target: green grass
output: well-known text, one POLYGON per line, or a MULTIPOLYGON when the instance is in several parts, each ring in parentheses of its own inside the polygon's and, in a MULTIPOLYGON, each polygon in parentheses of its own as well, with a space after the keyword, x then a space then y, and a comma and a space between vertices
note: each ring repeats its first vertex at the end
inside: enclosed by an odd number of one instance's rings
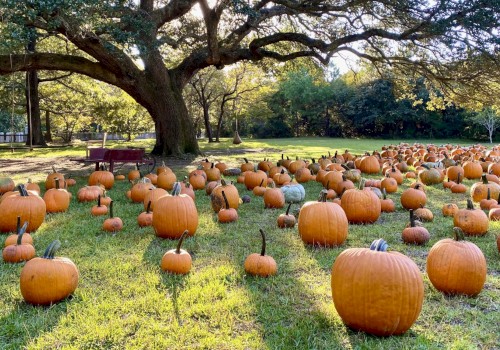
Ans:
MULTIPOLYGON (((217 223, 208 198, 202 190, 195 193, 200 222, 196 235, 186 240, 184 246, 193 256, 193 269, 188 276, 174 276, 163 273, 159 266, 162 255, 177 242, 156 238, 151 228, 137 228, 136 217, 143 209, 142 205, 129 203, 124 194, 129 185, 118 181, 109 193, 116 203, 116 215, 124 220, 124 230, 114 235, 101 232, 102 218, 91 218, 89 205, 73 200, 68 213, 48 215, 46 221, 34 235, 36 249, 39 256, 52 240, 58 239, 63 243, 58 255, 70 257, 80 269, 80 284, 72 297, 52 307, 34 307, 24 302, 19 290, 19 275, 23 265, 0 264, 0 349, 295 349, 496 349, 500 341, 498 334, 500 295, 500 261, 495 242, 495 235, 500 233, 500 223, 491 223, 487 236, 468 239, 481 248, 488 262, 488 277, 483 291, 475 298, 444 296, 433 288, 425 273, 426 254, 433 243, 451 235, 452 220, 441 216, 440 209, 445 202, 454 202, 464 207, 466 195, 446 193, 440 185, 428 187, 429 208, 434 212, 435 221, 425 225, 431 234, 431 240, 425 247, 405 246, 399 238, 409 216, 399 205, 399 194, 411 183, 407 181, 396 194, 390 196, 397 204, 397 213, 383 214, 376 224, 363 226, 350 225, 348 239, 340 248, 320 248, 304 246, 296 229, 279 230, 275 224, 277 216, 285 210, 264 209, 262 199, 251 195, 252 202, 241 206, 238 222, 224 225, 217 223), (333 306, 330 284, 331 267, 338 253, 349 247, 365 247, 378 237, 386 238, 392 249, 410 256, 420 268, 424 276, 425 298, 420 317, 410 330, 402 336, 379 338, 350 330, 343 325, 333 306), (260 251, 259 227, 268 233, 268 254, 274 257, 278 265, 278 275, 265 279, 246 276, 242 263, 248 254, 260 251)), ((245 153, 228 156, 217 151, 225 152, 224 145, 201 144, 208 158, 235 161, 247 154, 254 161, 268 157, 276 161, 282 152, 294 156, 317 156, 329 150, 348 148, 356 153, 377 148, 390 141, 377 140, 291 139, 285 140, 247 140, 239 147, 245 153)), ((318 183, 307 183, 305 187, 308 200, 315 200, 321 188, 318 183)), ((72 194, 87 181, 82 176, 72 194)), ((177 168, 178 178, 189 168, 177 168)), ((238 184, 240 195, 250 193, 238 184)), ((469 187, 474 181, 465 181, 469 187)))

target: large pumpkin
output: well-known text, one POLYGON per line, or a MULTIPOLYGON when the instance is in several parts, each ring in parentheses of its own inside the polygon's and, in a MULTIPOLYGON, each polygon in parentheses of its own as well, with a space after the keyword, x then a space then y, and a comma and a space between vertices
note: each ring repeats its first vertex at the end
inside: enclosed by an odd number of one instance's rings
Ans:
POLYGON ((380 171, 380 164, 377 157, 372 155, 373 156, 367 156, 363 157, 360 163, 359 168, 360 169, 362 173, 371 174, 378 174, 380 171))
POLYGON ((346 240, 348 232, 348 220, 342 208, 337 204, 330 202, 326 202, 326 191, 322 190, 319 201, 310 201, 305 203, 300 210, 298 221, 298 232, 304 242, 308 244, 326 246, 336 246, 340 245, 346 240))
POLYGON ((427 273, 431 282, 436 289, 446 294, 462 294, 472 296, 479 294, 483 287, 486 280, 487 267, 485 258, 482 252, 475 244, 463 240, 463 232, 455 226, 454 231, 455 239, 444 239, 437 242, 430 250, 428 254, 426 267, 427 273))
POLYGON ((104 170, 104 168, 101 168, 101 170, 94 171, 89 177, 88 185, 91 186, 102 184, 108 191, 112 188, 115 183, 115 178, 112 172, 104 170))
POLYGON ((153 227, 157 236, 164 238, 176 239, 180 238, 184 231, 188 230, 190 236, 194 235, 198 226, 198 213, 193 199, 187 195, 180 194, 181 186, 179 182, 174 184, 171 196, 164 196, 157 200, 153 213, 153 227))
POLYGON ((26 263, 21 272, 20 279, 20 287, 22 295, 26 302, 36 305, 49 305, 65 298, 74 292, 78 284, 79 274, 77 267, 70 259, 63 257, 55 257, 55 254, 61 243, 57 240, 51 243, 42 257, 32 259, 26 263))
POLYGON ((43 222, 45 218, 46 210, 46 205, 43 199, 36 195, 30 195, 25 188, 24 185, 19 185, 19 194, 11 195, 3 199, 0 203, 0 211, 1 215, 0 226, 0 232, 15 232, 17 227, 17 217, 20 216, 21 222, 29 222, 26 232, 31 232, 36 231, 43 222))
POLYGON ((345 212, 347 218, 350 223, 359 224, 373 223, 373 222, 377 221, 381 213, 381 205, 379 197, 370 189, 364 187, 364 180, 361 180, 359 189, 349 189, 344 192, 341 198, 341 204, 342 208, 345 212))
POLYGON ((423 280, 418 267, 409 257, 397 252, 387 252, 387 244, 381 239, 373 242, 370 248, 351 248, 344 251, 337 257, 333 265, 331 277, 332 294, 335 307, 343 322, 350 328, 379 336, 385 336, 401 334, 407 331, 418 317, 422 307, 424 292, 423 280))

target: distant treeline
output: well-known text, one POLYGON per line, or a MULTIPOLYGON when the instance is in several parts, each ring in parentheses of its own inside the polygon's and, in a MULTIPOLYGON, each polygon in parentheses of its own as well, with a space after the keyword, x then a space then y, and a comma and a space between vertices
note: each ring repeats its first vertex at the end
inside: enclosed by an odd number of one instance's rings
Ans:
MULTIPOLYGON (((462 138, 483 140, 488 138, 486 129, 473 123, 471 119, 475 113, 449 104, 443 109, 428 109, 427 104, 431 99, 429 92, 423 83, 418 81, 413 84, 412 99, 398 98, 395 92, 396 86, 391 80, 379 79, 358 85, 348 84, 343 79, 337 79, 330 83, 319 83, 305 71, 290 73, 286 80, 279 83, 276 91, 265 97, 267 108, 249 108, 245 117, 241 119, 239 130, 241 135, 259 138, 273 138, 303 136, 355 137, 386 138, 462 138)), ((227 129, 226 134, 230 135, 231 131, 227 129)))

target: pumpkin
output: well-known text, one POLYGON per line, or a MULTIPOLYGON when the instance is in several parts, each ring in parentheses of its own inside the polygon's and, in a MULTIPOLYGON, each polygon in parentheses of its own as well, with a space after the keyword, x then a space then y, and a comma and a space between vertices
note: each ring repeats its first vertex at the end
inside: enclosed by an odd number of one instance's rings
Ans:
POLYGON ((198 213, 194 202, 192 198, 184 194, 180 194, 181 188, 181 183, 175 183, 170 196, 163 196, 157 201, 153 210, 153 227, 157 236, 163 238, 178 239, 187 229, 190 236, 194 235, 198 226, 198 213))
POLYGON ((298 203, 304 200, 305 198, 305 190, 303 186, 299 184, 292 184, 284 186, 283 187, 282 185, 281 190, 283 193, 285 198, 285 202, 290 203, 298 203))
POLYGON ((23 243, 23 237, 26 231, 27 225, 28 227, 28 222, 25 222, 23 226, 19 230, 17 233, 17 239, 16 244, 6 246, 2 252, 3 260, 8 263, 16 263, 29 260, 35 257, 35 250, 32 244, 28 243, 23 243))
POLYGON ((184 238, 189 234, 189 230, 185 230, 180 237, 176 248, 168 251, 164 254, 161 260, 161 269, 166 272, 174 274, 186 274, 190 272, 192 264, 192 259, 189 253, 185 250, 181 248, 184 238))
POLYGON ((248 256, 245 260, 244 264, 244 268, 247 273, 253 276, 267 277, 273 275, 277 274, 277 265, 274 259, 270 255, 265 255, 266 249, 266 243, 265 234, 263 230, 259 229, 262 239, 261 254, 253 253, 248 256))
POLYGON ((194 202, 195 200, 195 194, 194 189, 189 182, 185 176, 185 180, 182 182, 181 183, 181 192, 179 193, 184 194, 190 196, 193 200, 194 202))
POLYGON ((146 210, 148 206, 149 206, 151 210, 153 210, 156 202, 158 199, 166 195, 169 195, 167 191, 161 188, 151 188, 148 192, 144 198, 143 205, 144 203, 144 209, 146 210))
POLYGON ((326 202, 326 191, 323 190, 318 201, 308 201, 301 208, 298 219, 298 231, 301 238, 305 243, 314 245, 329 246, 336 246, 340 245, 346 240, 348 232, 348 221, 345 213, 339 205, 331 202, 326 202))
POLYGON ((451 185, 450 188, 451 192, 454 193, 464 193, 467 191, 467 187, 462 183, 461 182, 461 176, 459 173, 457 176, 457 181, 456 183, 451 185))
POLYGON ((109 232, 115 232, 119 231, 123 228, 123 224, 122 220, 118 217, 114 217, 113 212, 113 201, 111 201, 109 208, 109 218, 105 220, 103 224, 102 229, 109 232))
POLYGON ((205 172, 207 176, 207 181, 219 181, 221 177, 221 174, 219 169, 215 167, 215 163, 211 163, 211 165, 209 169, 205 170, 205 172))
POLYGON ((103 190, 101 187, 97 186, 86 186, 82 188, 77 192, 77 198, 79 202, 89 202, 97 200, 97 199, 99 195, 103 195, 103 190))
POLYGON ((360 169, 362 173, 371 174, 378 174, 380 171, 380 164, 377 157, 373 155, 371 156, 367 156, 363 157, 360 163, 359 168, 360 169))
POLYGON ((456 227, 454 229, 454 239, 444 239, 437 242, 430 250, 427 256, 426 270, 429 278, 432 284, 437 290, 446 294, 461 294, 469 296, 474 296, 480 293, 486 280, 487 267, 485 258, 482 252, 475 244, 465 241, 463 235, 463 231, 456 227))
POLYGON ((16 188, 15 187, 14 181, 10 178, 4 177, 0 177, 0 196, 7 192, 12 191, 16 188))
POLYGON ((424 286, 422 276, 418 267, 410 258, 398 252, 387 252, 387 245, 384 240, 380 239, 373 242, 369 249, 365 248, 351 248, 343 251, 336 259, 332 267, 331 286, 334 305, 343 322, 350 328, 378 336, 385 336, 402 334, 410 328, 418 317, 422 307, 424 292, 424 286))
POLYGON ((338 183, 334 189, 336 192, 337 193, 341 193, 349 189, 354 189, 355 187, 354 183, 350 180, 349 181, 343 172, 342 174, 342 181, 338 183))
POLYGON ((70 202, 70 196, 68 191, 59 187, 60 182, 58 178, 55 178, 55 188, 50 188, 52 189, 47 190, 43 197, 43 199, 46 205, 46 212, 49 213, 64 212, 69 208, 70 202))
POLYGON ((290 163, 288 167, 288 171, 292 174, 295 174, 298 170, 306 167, 306 163, 302 160, 301 160, 297 157, 296 156, 296 160, 290 163))
POLYGON ((45 189, 48 190, 52 188, 55 188, 55 178, 59 179, 60 183, 65 183, 65 178, 63 174, 57 172, 54 166, 52 166, 52 168, 53 172, 48 175, 45 182, 45 189))
MULTIPOLYGON (((255 196, 259 196, 259 197, 263 196, 267 189, 268 188, 263 186, 263 184, 265 180, 263 179, 259 185, 254 187, 252 191, 252 192, 255 196)), ((266 181, 266 185, 267 187, 267 182, 266 181)))
POLYGON ((165 190, 171 190, 173 186, 173 185, 177 180, 176 175, 171 171, 165 171, 158 174, 157 181, 157 187, 161 188, 165 190))
POLYGON ((480 208, 483 210, 489 210, 491 206, 497 205, 498 204, 497 200, 491 198, 491 190, 489 187, 487 190, 487 196, 486 198, 481 200, 480 203, 480 208))
POLYGON ((101 197, 101 204, 104 205, 109 206, 110 202, 111 204, 112 198, 108 196, 107 197, 107 193, 104 189, 103 194, 101 197))
POLYGON ((295 178, 298 183, 304 183, 310 181, 312 177, 311 171, 307 168, 304 168, 306 167, 298 169, 295 173, 295 178))
POLYGON ((161 166, 158 166, 156 170, 156 174, 159 175, 162 173, 167 172, 172 172, 172 170, 166 165, 164 161, 163 160, 161 166))
POLYGON ((254 166, 253 163, 250 163, 247 158, 244 158, 244 162, 241 166, 240 168, 242 173, 246 171, 252 171, 254 170, 254 166))
POLYGON ((20 275, 20 285, 21 293, 25 301, 31 304, 38 305, 49 305, 64 299, 73 293, 78 285, 79 273, 77 267, 70 259, 63 257, 55 257, 55 253, 60 247, 61 243, 57 240, 51 243, 46 250, 43 256, 34 258, 27 262, 23 268, 20 275))
POLYGON ((381 180, 380 188, 385 190, 385 191, 389 193, 393 193, 397 192, 398 187, 398 183, 397 180, 391 177, 387 174, 386 173, 386 177, 381 180))
POLYGON ((402 233, 402 238, 403 242, 407 244, 411 244, 422 245, 428 242, 430 238, 430 235, 427 229, 421 225, 417 226, 415 220, 414 210, 410 208, 410 226, 405 228, 402 233))
POLYGON ((234 222, 238 220, 238 214, 236 210, 236 209, 230 207, 230 206, 224 191, 222 189, 221 193, 224 200, 225 206, 225 207, 220 209, 218 213, 218 221, 221 223, 227 223, 234 222))
POLYGON ((500 194, 500 186, 496 183, 487 181, 486 175, 482 175, 482 181, 475 183, 471 186, 470 192, 473 202, 479 202, 483 199, 487 198, 488 189, 490 189, 490 196, 494 198, 498 198, 500 194))
POLYGON ((296 219, 294 215, 289 214, 290 206, 291 208, 292 203, 289 203, 289 204, 286 210, 285 214, 280 214, 277 219, 277 224, 279 228, 292 228, 294 227, 296 223, 296 219))
POLYGON ((120 181, 122 181, 126 179, 125 175, 121 174, 117 174, 116 176, 115 174, 115 180, 120 181))
POLYGON ((150 180, 146 178, 142 178, 138 183, 134 184, 132 188, 131 189, 131 200, 135 203, 143 203, 146 196, 149 192, 151 188, 151 190, 155 188, 149 181, 150 180))
POLYGON ((361 179, 361 172, 357 169, 350 169, 347 165, 343 164, 342 163, 342 167, 345 171, 343 173, 347 179, 355 183, 359 182, 361 179))
POLYGON ((264 204, 265 208, 283 208, 285 204, 285 197, 281 189, 273 187, 267 189, 264 194, 263 196, 264 204))
POLYGON ((0 226, 0 232, 16 232, 17 216, 21 217, 21 222, 29 222, 26 232, 31 232, 36 231, 43 222, 45 218, 46 210, 46 205, 43 199, 36 195, 30 195, 22 184, 18 186, 19 194, 9 196, 3 199, 0 203, 0 211, 1 215, 0 226))
POLYGON ((482 177, 483 171, 482 167, 479 162, 472 161, 468 161, 463 164, 464 173, 464 177, 468 179, 478 179, 482 177))
POLYGON ((96 216, 106 215, 108 213, 108 209, 106 205, 102 205, 101 201, 101 197, 99 194, 97 201, 97 205, 93 206, 91 209, 91 215, 96 216))
POLYGON ((359 224, 373 223, 373 222, 377 221, 381 213, 381 205, 379 197, 371 190, 364 187, 365 182, 363 178, 360 183, 359 189, 349 189, 344 192, 341 198, 341 206, 345 213, 347 218, 350 223, 359 224))
POLYGON ((415 188, 409 188, 402 192, 400 199, 403 208, 408 209, 417 209, 426 204, 427 199, 425 192, 420 189, 421 187, 420 185, 416 185, 415 188))
POLYGON ((272 178, 277 186, 282 186, 287 184, 291 181, 291 177, 288 174, 284 168, 282 169, 281 169, 279 173, 274 174, 272 178))
MULTIPOLYGON (((7 237, 4 243, 4 247, 6 247, 10 245, 15 245, 18 241, 19 233, 21 229, 21 217, 19 216, 17 217, 16 234, 12 234, 7 237)), ((21 245, 22 244, 29 244, 33 245, 33 240, 30 234, 28 233, 24 233, 22 237, 21 245)))
POLYGON ((129 172, 127 176, 128 180, 130 181, 134 181, 141 178, 141 174, 136 164, 135 169, 134 169, 130 171, 129 172))
POLYGON ((437 184, 442 182, 442 176, 441 172, 434 168, 429 168, 426 164, 422 165, 425 169, 419 172, 418 175, 421 182, 426 185, 430 185, 437 184))
POLYGON ((146 208, 146 211, 139 214, 138 219, 137 217, 138 225, 141 227, 145 227, 150 226, 152 225, 153 215, 153 214, 150 209, 151 209, 151 205, 152 203, 153 202, 149 201, 146 208))
POLYGON ((213 190, 216 186, 220 185, 220 181, 209 181, 205 187, 205 191, 207 195, 211 195, 211 194, 213 190))
POLYGON ((39 196, 41 192, 41 190, 38 184, 32 182, 32 181, 29 177, 27 184, 26 183, 25 188, 29 191, 33 191, 38 193, 39 196))
POLYGON ((262 183, 263 187, 267 187, 267 177, 266 173, 260 170, 255 170, 257 171, 249 171, 245 174, 244 183, 248 191, 249 190, 253 190, 254 187, 258 186, 262 183))
POLYGON ((396 180, 398 186, 402 184, 404 179, 402 174, 393 164, 390 169, 385 172, 386 176, 388 176, 396 180))
POLYGON ((458 227, 464 231, 464 233, 468 235, 481 236, 487 233, 489 224, 489 220, 485 213, 480 209, 475 209, 471 200, 469 198, 467 201, 467 208, 459 210, 454 217, 454 226, 458 227))
POLYGON ((414 212, 415 217, 424 222, 429 222, 433 221, 434 216, 433 215, 432 211, 431 211, 427 208, 426 208, 422 205, 421 207, 416 209, 414 212))
POLYGON ((153 173, 150 173, 144 176, 144 177, 149 179, 152 184, 156 186, 157 184, 158 175, 153 173))
POLYGON ((320 169, 321 171, 321 166, 318 162, 317 164, 314 158, 311 159, 312 163, 309 164, 308 167, 309 170, 312 175, 316 175, 317 174, 320 169))
POLYGON ((228 184, 224 179, 221 179, 220 185, 216 186, 213 190, 211 194, 211 203, 212 209, 216 212, 220 211, 224 204, 224 199, 222 195, 222 191, 224 191, 230 208, 238 209, 239 205, 239 193, 237 188, 231 183, 228 184))
POLYGON ((453 203, 449 203, 442 206, 442 213, 444 217, 452 217, 457 213, 459 209, 457 205, 453 203))
POLYGON ((449 181, 453 181, 455 182, 458 178, 458 174, 460 174, 463 179, 464 174, 464 170, 461 165, 456 165, 448 168, 447 169, 446 174, 448 178, 449 181))
POLYGON ((88 185, 91 186, 100 184, 102 185, 108 190, 112 188, 114 184, 114 176, 111 172, 103 170, 105 168, 101 168, 101 170, 95 171, 90 175, 88 181, 88 185))
POLYGON ((219 170, 222 175, 227 168, 228 170, 228 165, 222 162, 218 162, 215 166, 218 170, 219 168, 219 170))
POLYGON ((384 212, 394 212, 395 210, 395 205, 392 199, 387 198, 387 193, 385 189, 383 189, 382 192, 383 198, 379 201, 381 201, 381 211, 384 212))

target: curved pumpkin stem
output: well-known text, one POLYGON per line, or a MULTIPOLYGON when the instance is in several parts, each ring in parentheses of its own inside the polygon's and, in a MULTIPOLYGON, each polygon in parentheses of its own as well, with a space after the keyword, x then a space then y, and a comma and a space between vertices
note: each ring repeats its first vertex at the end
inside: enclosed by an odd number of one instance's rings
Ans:
POLYGON ((453 229, 454 235, 454 239, 455 241, 459 241, 464 240, 464 233, 462 229, 458 227, 454 227, 453 229))
POLYGON ((177 196, 179 195, 181 190, 181 186, 180 182, 175 182, 172 189, 171 195, 173 196, 177 196))
POLYGON ((57 173, 57 172, 54 165, 52 165, 52 167, 53 173, 57 173))
POLYGON ((261 254, 259 255, 264 256, 265 256, 266 247, 266 243, 265 234, 263 230, 261 229, 259 229, 262 239, 262 243, 261 254))
POLYGON ((26 221, 22 227, 18 229, 17 234, 18 235, 16 244, 19 245, 23 244, 22 243, 22 238, 26 231, 28 225, 28 221, 26 221))
POLYGON ((469 197, 467 200, 467 209, 469 210, 473 210, 475 209, 472 201, 469 197))
POLYGON ((149 200, 147 205, 146 212, 148 215, 150 212, 151 204, 151 200, 149 200))
POLYGON ((288 216, 289 215, 289 211, 292 203, 290 202, 286 210, 285 216, 286 214, 288 216))
POLYGON ((113 199, 110 203, 109 210, 110 214, 110 218, 111 218, 115 217, 113 215, 113 201, 114 203, 113 199))
POLYGON ((21 196, 26 197, 24 196, 29 196, 29 194, 26 189, 24 185, 23 184, 19 184, 21 185, 18 185, 18 189, 19 191, 21 196))
POLYGON ((387 198, 387 192, 385 186, 382 190, 383 200, 386 200, 387 198))
POLYGON ((259 187, 262 187, 264 180, 265 179, 262 179, 259 185, 259 187))
POLYGON ((319 197, 318 202, 326 202, 327 194, 328 193, 327 190, 322 190, 319 197))
POLYGON ((55 254, 58 249, 60 248, 61 244, 62 243, 58 240, 54 240, 47 248, 42 258, 47 259, 54 259, 55 254))
POLYGON ((481 177, 483 184, 487 184, 486 185, 489 183, 486 177, 486 174, 483 174, 481 177))
POLYGON ((226 179, 221 178, 220 182, 222 186, 227 186, 227 184, 225 180, 226 179))
POLYGON ((230 208, 229 205, 227 198, 223 190, 222 192, 221 190, 223 198, 224 199, 225 207, 226 210, 230 208))
POLYGON ((100 207, 101 205, 101 196, 99 193, 97 201, 97 206, 100 207))
POLYGON ((376 251, 380 251, 384 252, 387 251, 388 247, 389 247, 386 241, 381 238, 380 239, 373 241, 371 245, 370 246, 370 250, 376 251))
POLYGON ((185 237, 188 235, 189 231, 187 230, 185 230, 181 236, 178 242, 175 253, 178 254, 182 253, 181 252, 181 246, 185 237))

